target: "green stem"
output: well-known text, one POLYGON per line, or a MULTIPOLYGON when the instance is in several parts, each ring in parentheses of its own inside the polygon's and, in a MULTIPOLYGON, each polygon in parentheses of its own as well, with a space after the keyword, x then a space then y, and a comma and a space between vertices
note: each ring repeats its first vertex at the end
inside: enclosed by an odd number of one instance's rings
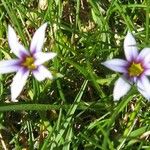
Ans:
MULTIPOLYGON (((31 104, 25 103, 11 103, 7 104, 0 104, 0 112, 13 111, 30 111, 28 110, 33 111, 33 110, 38 111, 44 111, 53 109, 57 110, 64 109, 71 109, 69 108, 73 105, 69 104, 57 104, 59 105, 55 104, 33 104, 29 103, 31 104)), ((80 110, 85 110, 87 109, 93 111, 91 110, 96 111, 96 110, 98 111, 101 107, 101 110, 103 106, 97 103, 97 104, 90 102, 85 102, 87 103, 81 102, 77 104, 79 105, 78 106, 77 109, 80 110)), ((107 109, 109 109, 108 107, 107 109)))

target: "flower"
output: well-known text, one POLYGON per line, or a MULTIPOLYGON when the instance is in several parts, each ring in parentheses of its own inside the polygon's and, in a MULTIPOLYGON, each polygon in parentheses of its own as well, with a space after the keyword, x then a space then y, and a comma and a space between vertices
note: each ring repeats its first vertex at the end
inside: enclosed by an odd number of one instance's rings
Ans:
POLYGON ((37 80, 40 81, 45 80, 43 79, 48 78, 52 79, 52 75, 46 67, 44 67, 43 63, 55 57, 56 55, 56 53, 52 52, 43 53, 42 50, 43 45, 45 36, 45 32, 47 25, 47 23, 45 23, 36 31, 32 39, 30 47, 30 51, 28 51, 19 43, 18 39, 14 30, 11 26, 8 26, 8 42, 11 49, 14 54, 18 57, 17 59, 5 60, 0 61, 0 72, 1 74, 6 73, 17 72, 13 79, 11 86, 11 100, 15 102, 17 100, 16 99, 21 92, 25 84, 30 72, 32 72, 32 73, 37 80))
POLYGON ((147 76, 150 75, 150 48, 144 48, 139 54, 138 52, 136 42, 134 38, 130 32, 128 32, 125 38, 124 43, 124 51, 126 59, 127 60, 120 59, 116 59, 108 60, 102 63, 103 65, 112 70, 118 72, 123 73, 123 74, 116 82, 114 87, 113 94, 114 100, 118 100, 123 96, 130 90, 131 86, 131 85, 135 84, 138 90, 145 98, 149 100, 150 98, 150 84, 149 80, 147 76))

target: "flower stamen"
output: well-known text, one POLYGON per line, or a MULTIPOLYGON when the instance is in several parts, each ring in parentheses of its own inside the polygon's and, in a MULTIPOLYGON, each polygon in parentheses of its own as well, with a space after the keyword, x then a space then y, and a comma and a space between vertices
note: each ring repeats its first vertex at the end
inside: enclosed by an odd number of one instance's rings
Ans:
POLYGON ((128 69, 129 76, 133 77, 134 76, 139 76, 143 73, 144 69, 141 63, 137 63, 133 62, 132 63, 128 69))
POLYGON ((32 70, 36 69, 36 67, 34 63, 34 58, 30 56, 26 57, 22 64, 22 66, 23 66, 31 70, 32 70))

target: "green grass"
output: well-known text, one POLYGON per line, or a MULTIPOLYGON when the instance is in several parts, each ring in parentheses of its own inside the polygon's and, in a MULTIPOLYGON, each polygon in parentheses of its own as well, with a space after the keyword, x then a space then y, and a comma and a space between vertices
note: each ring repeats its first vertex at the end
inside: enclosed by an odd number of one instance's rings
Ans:
POLYGON ((1 0, 0 5, 0 59, 16 58, 10 51, 7 38, 7 33, 9 24, 15 29, 22 44, 28 48, 33 34, 42 23, 48 22, 46 34, 46 41, 44 45, 43 51, 52 51, 57 53, 57 57, 51 61, 45 64, 52 73, 54 77, 52 81, 48 79, 41 82, 36 81, 32 75, 29 79, 23 91, 20 95, 18 104, 10 102, 10 86, 14 74, 0 75, 0 149, 17 149, 64 150, 131 150, 137 150, 150 149, 150 103, 133 87, 128 94, 123 97, 120 101, 116 102, 113 101, 112 93, 115 81, 120 75, 102 66, 101 63, 107 59, 120 57, 124 58, 123 45, 123 41, 127 31, 134 31, 134 35, 137 41, 139 49, 150 46, 150 28, 149 24, 150 12, 150 4, 149 0, 77 0, 66 0, 62 1, 56 0, 44 0, 48 3, 41 7, 38 2, 34 0, 1 0))

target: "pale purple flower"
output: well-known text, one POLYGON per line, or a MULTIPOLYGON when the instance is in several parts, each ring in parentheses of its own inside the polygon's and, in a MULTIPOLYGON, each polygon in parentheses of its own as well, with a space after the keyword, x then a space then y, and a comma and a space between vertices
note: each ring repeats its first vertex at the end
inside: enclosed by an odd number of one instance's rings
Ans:
POLYGON ((118 100, 123 96, 130 90, 131 86, 131 85, 135 84, 136 85, 138 90, 145 98, 149 100, 150 98, 150 83, 148 77, 146 77, 150 75, 150 48, 144 48, 139 54, 138 52, 136 42, 134 38, 130 32, 128 32, 125 38, 124 43, 124 51, 126 59, 127 60, 119 59, 114 59, 103 62, 102 64, 112 70, 121 73, 123 73, 123 75, 116 81, 113 93, 114 100, 118 100))
POLYGON ((10 47, 12 51, 18 58, 16 59, 6 60, 0 61, 0 72, 1 74, 6 73, 17 72, 13 79, 11 86, 11 99, 12 101, 16 101, 16 99, 21 92, 25 84, 30 72, 33 73, 34 77, 39 81, 41 81, 45 79, 45 78, 49 78, 52 79, 52 75, 50 71, 43 65, 43 63, 55 57, 56 55, 56 53, 52 52, 43 53, 42 50, 43 45, 45 37, 45 32, 47 25, 47 23, 45 23, 36 31, 32 39, 29 51, 24 48, 19 42, 15 32, 13 28, 10 25, 8 28, 8 42, 10 47))

